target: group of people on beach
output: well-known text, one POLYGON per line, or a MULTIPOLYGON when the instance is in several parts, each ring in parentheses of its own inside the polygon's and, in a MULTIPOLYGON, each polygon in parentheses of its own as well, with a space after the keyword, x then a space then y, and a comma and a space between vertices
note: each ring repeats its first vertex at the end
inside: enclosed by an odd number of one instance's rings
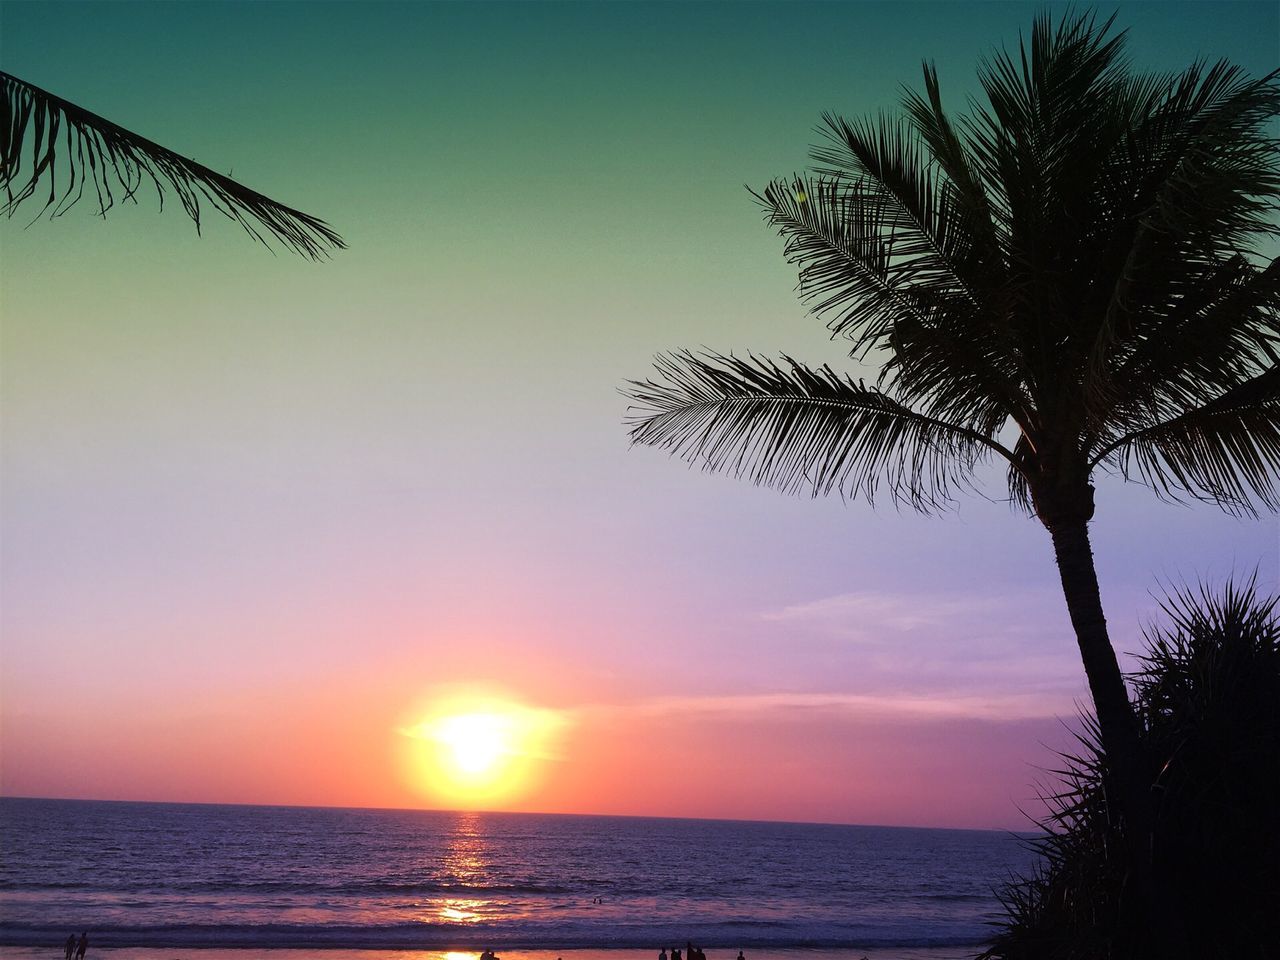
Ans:
MULTIPOLYGON (((706 955, 700 947, 687 943, 683 956, 683 960, 707 960, 706 955)), ((664 946, 659 953, 658 960, 682 960, 682 951, 677 947, 673 947, 668 956, 668 952, 664 946)), ((740 949, 735 960, 745 960, 744 954, 740 949)))
POLYGON ((87 931, 81 934, 78 941, 74 933, 70 934, 67 939, 64 946, 64 954, 65 960, 79 960, 84 960, 88 947, 87 931))

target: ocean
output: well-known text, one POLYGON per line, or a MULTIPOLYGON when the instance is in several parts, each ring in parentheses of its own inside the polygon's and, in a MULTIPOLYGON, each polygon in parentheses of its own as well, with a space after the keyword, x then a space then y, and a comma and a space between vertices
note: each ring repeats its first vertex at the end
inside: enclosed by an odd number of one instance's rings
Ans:
POLYGON ((873 956, 963 956, 988 939, 998 907, 992 888, 1013 872, 1027 870, 1032 857, 1010 833, 980 831, 619 817, 45 800, 0 798, 0 946, 58 947, 70 932, 87 930, 94 947, 238 949, 329 948, 410 951, 630 951, 629 956, 654 960, 660 947, 699 945, 715 960, 734 957, 740 948, 753 960, 801 951, 873 956))

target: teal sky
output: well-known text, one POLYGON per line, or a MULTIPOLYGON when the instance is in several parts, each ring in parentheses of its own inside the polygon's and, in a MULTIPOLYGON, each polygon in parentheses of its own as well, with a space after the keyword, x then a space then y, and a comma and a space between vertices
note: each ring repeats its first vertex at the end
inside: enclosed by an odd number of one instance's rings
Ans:
MULTIPOLYGON (((32 211, 0 225, 3 644, 0 791, 32 795, 387 804, 417 803, 381 761, 400 712, 441 685, 486 684, 539 707, 611 719, 580 723, 552 786, 522 802, 530 809, 967 825, 1016 825, 1037 765, 1084 687, 1043 529, 994 500, 965 499, 954 516, 935 520, 859 504, 785 498, 627 447, 619 386, 663 350, 684 346, 775 353, 851 365, 794 297, 795 276, 744 188, 802 169, 822 110, 858 115, 894 107, 925 59, 936 61, 950 107, 962 109, 979 55, 1025 31, 1040 5, 1019 3, 427 3, 0 4, 2 68, 332 223, 351 247, 321 265, 259 248, 227 221, 208 219, 201 238, 177 208, 159 213, 153 196, 96 220, 87 205, 26 227, 32 211), (673 764, 709 773, 681 796, 626 788, 625 763, 658 777, 673 764), (279 759, 327 754, 360 778, 279 759), (713 777, 755 786, 727 799, 713 777)), ((1160 583, 1259 569, 1264 587, 1277 585, 1277 524, 1159 503, 1146 490, 1103 478, 1093 535, 1116 645, 1133 650, 1160 583)), ((1226 56, 1259 75, 1280 65, 1280 7, 1230 3, 1128 3, 1117 8, 1140 68, 1180 69, 1196 58, 1226 56)))

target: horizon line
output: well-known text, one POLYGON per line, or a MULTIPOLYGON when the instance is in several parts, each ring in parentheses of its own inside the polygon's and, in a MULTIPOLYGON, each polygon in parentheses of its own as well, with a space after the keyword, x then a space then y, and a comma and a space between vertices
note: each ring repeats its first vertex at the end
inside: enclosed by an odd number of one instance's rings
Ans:
POLYGON ((860 827, 876 829, 931 830, 994 833, 1003 833, 1014 836, 1035 831, 1017 831, 1008 828, 931 826, 915 824, 878 824, 808 820, 780 820, 756 818, 679 816, 644 814, 591 813, 553 811, 482 810, 423 807, 404 807, 287 803, 259 803, 240 801, 149 800, 113 798, 31 796, 0 793, 0 800, 84 803, 144 804, 180 806, 217 806, 304 810, 324 810, 447 814, 467 814, 508 816, 585 817, 610 819, 687 821, 717 823, 770 824, 789 826, 860 827))

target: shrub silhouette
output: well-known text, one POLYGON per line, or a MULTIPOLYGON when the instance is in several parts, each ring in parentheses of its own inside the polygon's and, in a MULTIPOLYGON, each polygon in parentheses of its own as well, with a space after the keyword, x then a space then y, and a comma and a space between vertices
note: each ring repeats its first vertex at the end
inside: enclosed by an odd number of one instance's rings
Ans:
MULTIPOLYGON (((1152 852, 1157 895, 1179 927, 1187 957, 1248 959, 1280 957, 1280 826, 1277 822, 1277 798, 1280 794, 1280 618, 1275 597, 1260 597, 1252 580, 1218 590, 1176 590, 1162 604, 1167 623, 1146 630, 1147 651, 1132 681, 1142 743, 1150 765, 1155 820, 1152 852)), ((1011 882, 1002 893, 1006 911, 999 937, 982 960, 1066 960, 1156 956, 1148 937, 1125 924, 1121 901, 1125 886, 1123 822, 1113 814, 1103 782, 1107 759, 1098 742, 1096 725, 1088 719, 1077 750, 1057 772, 1058 791, 1048 799, 1050 812, 1040 823, 1045 835, 1030 842, 1044 857, 1035 875, 1011 882)))

